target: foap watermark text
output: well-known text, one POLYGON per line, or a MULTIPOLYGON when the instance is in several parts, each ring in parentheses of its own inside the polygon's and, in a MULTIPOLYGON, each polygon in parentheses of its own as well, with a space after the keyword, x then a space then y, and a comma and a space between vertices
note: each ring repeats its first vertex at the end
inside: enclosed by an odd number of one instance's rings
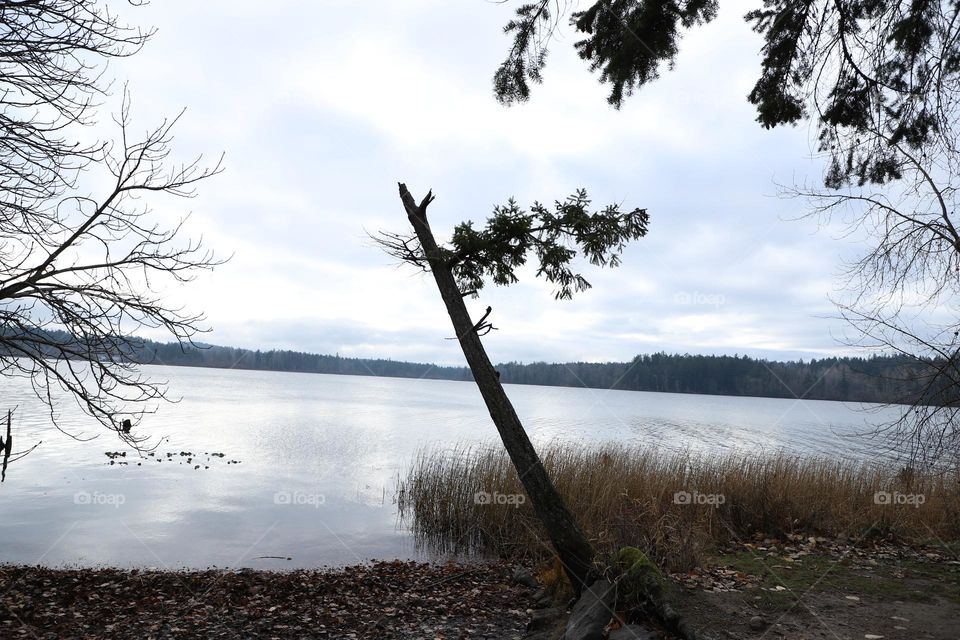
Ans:
POLYGON ((712 293, 713 294, 694 291, 695 292, 679 292, 673 295, 673 300, 675 304, 707 306, 718 307, 724 305, 726 301, 726 297, 722 294, 712 293))
POLYGON ((125 503, 126 499, 124 494, 105 493, 97 491, 90 492, 86 491, 79 491, 74 494, 73 500, 75 504, 82 505, 101 505, 112 506, 118 508, 125 503))
POLYGON ((312 506, 317 509, 325 503, 325 495, 320 493, 312 493, 300 491, 293 491, 283 490, 275 493, 273 499, 274 504, 281 505, 304 506, 312 506))
POLYGON ((511 505, 517 507, 526 502, 526 496, 523 494, 502 494, 495 491, 493 493, 482 491, 474 494, 474 503, 480 505, 511 505))
POLYGON ((892 492, 882 491, 877 491, 874 495, 874 503, 880 505, 895 505, 912 506, 918 509, 925 501, 925 494, 906 494, 896 491, 892 492))
POLYGON ((717 508, 726 502, 724 494, 716 494, 700 493, 696 491, 691 492, 685 491, 674 492, 673 499, 674 504, 687 505, 708 505, 717 508))

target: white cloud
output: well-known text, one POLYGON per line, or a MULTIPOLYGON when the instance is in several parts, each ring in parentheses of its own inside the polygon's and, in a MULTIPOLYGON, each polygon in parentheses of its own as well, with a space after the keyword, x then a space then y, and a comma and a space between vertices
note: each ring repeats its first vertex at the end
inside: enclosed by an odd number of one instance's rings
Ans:
MULTIPOLYGON (((227 152, 227 172, 203 186, 189 227, 223 254, 235 253, 232 262, 171 295, 207 312, 214 329, 209 342, 459 362, 456 345, 444 340, 449 325, 430 278, 397 269, 365 239, 365 230, 405 228, 395 183, 405 179, 417 196, 433 186, 439 196, 430 213, 441 238, 461 219, 480 220, 512 194, 525 206, 535 199, 550 202, 584 185, 597 202, 647 207, 652 216, 650 235, 629 248, 618 271, 583 270, 595 288, 570 302, 553 302, 549 285, 526 280, 512 289, 488 288, 472 309, 493 305, 499 330, 487 340, 494 359, 628 359, 639 351, 744 352, 793 356, 836 349, 824 313, 841 252, 852 250, 809 223, 782 220, 803 210, 801 203, 772 199, 774 177, 783 182, 819 178, 819 164, 809 159, 808 133, 802 129, 762 131, 745 97, 759 70, 757 38, 740 19, 747 7, 722 6, 719 20, 684 37, 676 67, 615 111, 606 104, 606 90, 571 49, 572 33, 554 43, 544 80, 530 103, 506 109, 493 100, 490 79, 508 44, 500 28, 515 7, 481 2, 275 2, 268 7, 244 0, 172 1, 129 12, 129 18, 156 24, 161 31, 143 52, 112 67, 121 78, 130 78, 138 121, 148 122, 189 105, 177 140, 183 153, 227 152), (690 307, 677 294, 721 296, 724 304, 690 307)), ((174 215, 182 203, 164 203, 158 215, 174 215)))

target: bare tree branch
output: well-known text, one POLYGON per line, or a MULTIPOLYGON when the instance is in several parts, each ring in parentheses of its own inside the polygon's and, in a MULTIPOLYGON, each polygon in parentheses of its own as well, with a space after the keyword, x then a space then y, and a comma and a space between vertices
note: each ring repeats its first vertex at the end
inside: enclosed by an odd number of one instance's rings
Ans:
POLYGON ((166 226, 152 216, 145 199, 163 194, 190 198, 197 183, 220 172, 222 158, 207 166, 201 157, 178 165, 170 157, 172 130, 180 116, 165 121, 136 141, 130 135, 130 99, 125 90, 117 121, 119 142, 79 144, 79 127, 94 123, 111 83, 104 77, 106 60, 136 54, 153 33, 122 24, 103 0, 22 0, 0 3, 0 375, 28 378, 36 394, 48 405, 52 424, 74 438, 88 437, 62 428, 56 408, 61 391, 75 398, 83 410, 132 446, 143 446, 147 436, 120 428, 122 417, 136 422, 166 396, 164 385, 142 377, 132 359, 140 343, 136 333, 157 328, 187 344, 203 327, 203 316, 164 303, 164 287, 192 280, 197 273, 222 263, 199 242, 183 238, 185 218, 166 226), (112 178, 106 192, 97 196, 79 192, 78 179, 83 169, 107 171, 112 178))
POLYGON ((844 265, 845 295, 836 301, 841 316, 855 331, 849 345, 907 356, 912 365, 902 371, 902 388, 911 390, 893 404, 900 411, 897 419, 880 425, 875 432, 890 450, 908 456, 914 462, 960 461, 960 324, 956 304, 960 297, 960 238, 956 226, 957 193, 956 152, 948 146, 918 154, 881 129, 873 128, 862 131, 884 146, 899 178, 884 184, 841 185, 834 189, 790 188, 787 194, 805 198, 814 206, 809 214, 827 223, 839 222, 845 236, 865 237, 869 246, 865 253, 844 265))

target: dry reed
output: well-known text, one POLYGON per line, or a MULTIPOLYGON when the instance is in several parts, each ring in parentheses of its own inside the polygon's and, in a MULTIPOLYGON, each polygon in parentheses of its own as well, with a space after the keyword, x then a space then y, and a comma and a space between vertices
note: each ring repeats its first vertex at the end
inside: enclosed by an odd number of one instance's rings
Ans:
MULTIPOLYGON (((878 463, 841 461, 814 457, 792 457, 783 453, 759 456, 729 454, 712 457, 609 445, 594 449, 555 443, 544 448, 542 459, 561 494, 601 553, 627 545, 639 546, 664 566, 673 569, 691 568, 703 560, 704 552, 719 545, 760 536, 775 537, 790 534, 859 538, 877 535, 911 540, 960 539, 960 472, 921 472, 878 463)), ((515 471, 502 449, 421 450, 406 478, 401 479, 397 500, 402 518, 410 524, 419 544, 437 552, 480 553, 516 558, 544 558, 551 554, 515 471)))

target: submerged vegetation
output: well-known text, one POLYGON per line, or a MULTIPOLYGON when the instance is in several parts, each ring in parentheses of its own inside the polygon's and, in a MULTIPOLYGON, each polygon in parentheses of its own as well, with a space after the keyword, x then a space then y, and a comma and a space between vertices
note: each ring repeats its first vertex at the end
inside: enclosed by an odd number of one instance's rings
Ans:
MULTIPOLYGON (((543 448, 542 458, 561 495, 600 553, 612 554, 624 546, 637 546, 664 568, 681 571, 699 565, 719 547, 763 537, 796 536, 842 538, 854 543, 878 538, 916 542, 960 539, 960 471, 921 471, 889 465, 792 456, 786 454, 703 456, 613 445, 592 448, 557 443, 543 448)), ((487 553, 508 558, 537 560, 549 557, 550 550, 523 493, 516 473, 503 451, 484 449, 422 450, 407 476, 401 480, 397 499, 401 516, 410 523, 419 544, 435 552, 487 553)))

